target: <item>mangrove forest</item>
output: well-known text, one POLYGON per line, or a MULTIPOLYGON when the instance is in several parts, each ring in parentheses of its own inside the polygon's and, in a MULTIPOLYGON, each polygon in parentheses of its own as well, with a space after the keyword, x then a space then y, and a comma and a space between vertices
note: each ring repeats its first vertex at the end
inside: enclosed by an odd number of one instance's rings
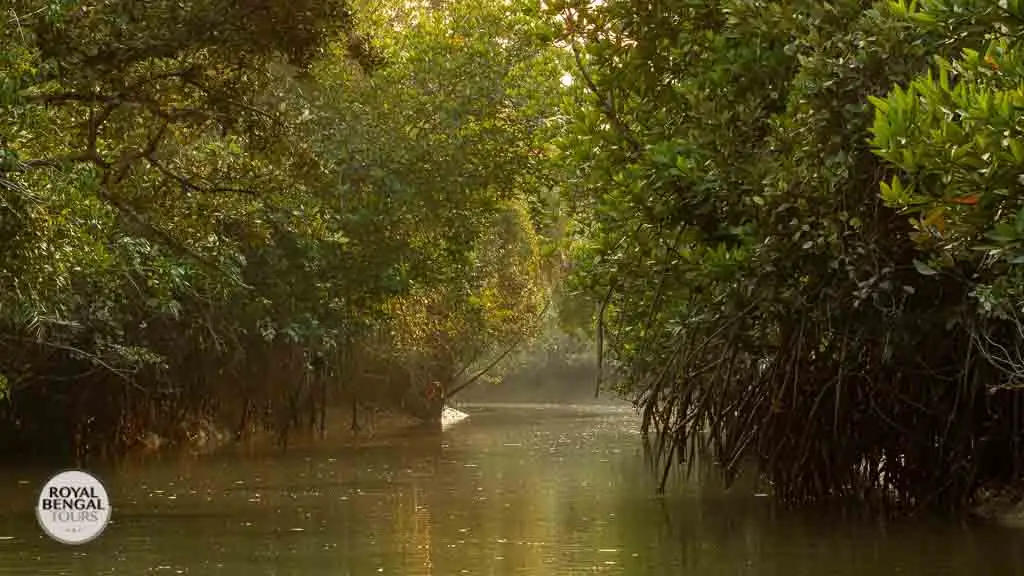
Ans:
POLYGON ((432 425, 462 391, 483 387, 563 353, 576 358, 564 373, 595 372, 586 389, 631 400, 642 416, 644 440, 661 478, 707 455, 729 482, 751 468, 784 504, 854 501, 894 510, 963 511, 984 490, 1017 492, 1024 476, 1024 8, 1022 0, 429 0, 0 0, 0 454, 8 463, 38 458, 76 464, 120 458, 155 442, 182 446, 216 434, 229 443, 264 434, 285 446, 296 435, 325 436, 334 418, 358 436, 376 412, 392 411, 432 425))

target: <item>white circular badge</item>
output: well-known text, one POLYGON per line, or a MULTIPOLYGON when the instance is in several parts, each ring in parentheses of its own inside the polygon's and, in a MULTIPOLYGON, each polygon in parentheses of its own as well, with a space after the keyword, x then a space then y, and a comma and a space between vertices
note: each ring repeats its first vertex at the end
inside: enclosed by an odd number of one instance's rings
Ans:
POLYGON ((36 513, 40 525, 49 536, 64 544, 83 544, 96 538, 102 533, 110 519, 111 509, 109 498, 103 484, 92 475, 78 470, 72 470, 59 473, 50 479, 43 487, 36 506, 36 513))

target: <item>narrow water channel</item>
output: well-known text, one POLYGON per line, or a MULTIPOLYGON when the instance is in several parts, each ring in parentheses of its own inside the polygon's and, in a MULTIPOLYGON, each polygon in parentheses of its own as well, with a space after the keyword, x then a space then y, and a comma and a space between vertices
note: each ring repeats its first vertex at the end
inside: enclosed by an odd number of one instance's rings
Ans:
POLYGON ((187 461, 176 460, 102 472, 114 505, 113 521, 99 540, 80 547, 63 546, 47 539, 37 527, 32 507, 45 471, 7 470, 0 477, 0 574, 52 574, 399 575, 404 576, 621 574, 626 575, 802 575, 947 574, 1024 575, 1024 531, 993 526, 920 520, 885 524, 782 511, 744 485, 727 492, 706 481, 690 480, 665 497, 657 497, 641 452, 638 421, 629 408, 587 407, 478 406, 465 408, 471 418, 442 433, 412 435, 364 447, 319 447, 260 457, 223 456, 187 461))

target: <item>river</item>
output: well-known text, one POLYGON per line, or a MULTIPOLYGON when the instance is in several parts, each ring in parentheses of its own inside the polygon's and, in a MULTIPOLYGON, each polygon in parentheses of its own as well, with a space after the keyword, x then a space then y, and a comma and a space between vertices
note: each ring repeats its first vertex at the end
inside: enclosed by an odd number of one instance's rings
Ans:
POLYGON ((737 575, 1024 574, 1024 532, 1015 529, 923 519, 884 523, 784 511, 746 484, 725 492, 715 482, 697 478, 679 483, 668 496, 658 497, 641 452, 638 420, 628 407, 477 406, 465 408, 471 418, 442 433, 410 435, 364 446, 331 446, 329 442, 280 454, 173 459, 99 472, 113 500, 113 520, 98 540, 79 547, 62 546, 41 535, 32 510, 37 492, 50 471, 8 469, 0 475, 0 574, 54 574, 395 575, 453 576, 466 575, 737 575))

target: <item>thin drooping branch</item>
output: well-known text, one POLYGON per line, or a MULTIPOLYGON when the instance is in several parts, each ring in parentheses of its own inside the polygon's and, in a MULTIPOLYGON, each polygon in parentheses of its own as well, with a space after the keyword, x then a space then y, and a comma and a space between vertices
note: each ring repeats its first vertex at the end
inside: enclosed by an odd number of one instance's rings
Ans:
POLYGON ((604 352, 605 313, 616 288, 617 282, 613 281, 609 287, 603 299, 598 312, 596 336, 597 358, 597 373, 595 387, 595 398, 599 397, 603 382, 604 352))
MULTIPOLYGON (((666 262, 663 264, 661 273, 657 285, 654 298, 649 308, 646 322, 644 326, 644 335, 640 350, 639 357, 645 357, 651 341, 650 332, 654 324, 655 318, 661 311, 661 305, 664 295, 665 283, 669 276, 672 270, 671 263, 672 259, 670 254, 666 254, 666 262)), ((674 252, 678 249, 678 245, 686 229, 685 226, 679 226, 676 234, 670 246, 670 250, 674 252)), ((639 362, 634 372, 634 378, 640 366, 639 362)))
POLYGON ((45 347, 72 353, 84 358, 123 380, 134 387, 144 392, 146 391, 127 375, 132 371, 114 368, 97 356, 73 346, 43 340, 13 336, 8 336, 0 335, 0 339, 11 341, 17 341, 34 344, 45 347))
POLYGON ((463 365, 456 374, 452 377, 452 381, 457 381, 469 368, 472 365, 479 359, 482 354, 479 350, 478 352, 476 352, 471 360, 463 364, 463 365))
MULTIPOLYGON (((466 381, 446 393, 447 398, 453 396, 478 380, 491 370, 521 344, 525 339, 527 333, 523 333, 509 346, 486 366, 476 373, 466 381)), ((552 300, 548 300, 538 317, 543 318, 550 306, 552 300)))
MULTIPOLYGON (((596 330, 597 364, 597 373, 595 387, 595 398, 599 397, 604 375, 604 349, 605 327, 605 314, 612 297, 618 286, 619 276, 615 275, 612 279, 611 282, 599 308, 598 313, 596 330)), ((613 252, 623 245, 629 238, 635 238, 643 226, 643 221, 633 229, 632 234, 622 236, 612 250, 613 252)))
POLYGON ((519 339, 508 347, 485 367, 479 371, 466 381, 446 393, 446 397, 451 397, 460 392, 478 380, 497 365, 501 361, 517 347, 521 344, 522 339, 519 339))

